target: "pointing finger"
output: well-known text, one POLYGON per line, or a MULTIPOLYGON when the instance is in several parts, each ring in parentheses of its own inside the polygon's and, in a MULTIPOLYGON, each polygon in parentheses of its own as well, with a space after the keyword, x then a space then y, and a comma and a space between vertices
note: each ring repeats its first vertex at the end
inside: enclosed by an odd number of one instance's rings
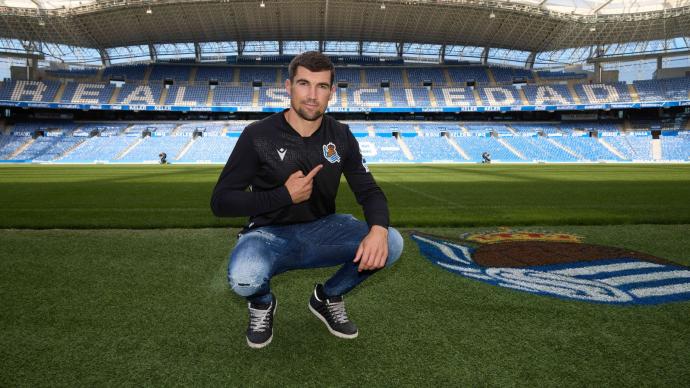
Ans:
POLYGON ((306 178, 309 179, 313 179, 316 174, 323 168, 323 164, 319 164, 307 174, 306 178))

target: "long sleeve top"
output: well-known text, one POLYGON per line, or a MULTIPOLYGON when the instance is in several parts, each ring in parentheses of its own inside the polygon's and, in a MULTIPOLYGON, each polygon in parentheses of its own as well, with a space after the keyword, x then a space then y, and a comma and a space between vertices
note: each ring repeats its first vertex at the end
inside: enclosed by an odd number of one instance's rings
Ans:
POLYGON ((389 214, 386 197, 374 179, 361 155, 358 143, 347 125, 325 115, 318 130, 309 137, 303 137, 291 127, 285 118, 283 111, 247 126, 240 136, 214 188, 211 201, 211 209, 215 215, 229 217, 250 216, 244 231, 266 225, 279 225, 313 221, 336 212, 335 201, 339 186, 341 175, 344 175, 357 201, 362 207, 368 225, 389 226, 389 214), (315 175, 311 197, 305 202, 293 204, 289 193, 284 184, 290 175, 299 170, 306 175, 320 163, 324 167, 315 175))

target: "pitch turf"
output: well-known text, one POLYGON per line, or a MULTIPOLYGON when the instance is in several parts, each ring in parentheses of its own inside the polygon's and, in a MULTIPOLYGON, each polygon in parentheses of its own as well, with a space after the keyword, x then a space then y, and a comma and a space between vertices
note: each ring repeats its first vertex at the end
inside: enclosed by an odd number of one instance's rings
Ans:
MULTIPOLYGON (((360 327, 360 337, 352 342, 333 338, 306 307, 312 284, 329 276, 331 269, 290 272, 274 278, 273 285, 280 302, 273 344, 259 351, 249 349, 244 342, 246 307, 227 287, 224 272, 237 228, 196 228, 240 224, 240 220, 215 220, 208 209, 208 198, 221 167, 147 166, 40 167, 4 166, 0 168, 0 226, 7 229, 0 230, 0 386, 100 386, 104 385, 305 386, 486 386, 685 386, 690 379, 686 356, 690 353, 690 302, 640 307, 618 307, 553 299, 495 287, 453 275, 427 263, 409 237, 401 261, 385 273, 376 275, 347 297, 350 314, 360 327), (181 229, 140 229, 177 226, 181 229)), ((390 198, 394 223, 456 238, 459 233, 505 225, 522 225, 523 229, 564 231, 586 236, 586 242, 626 247, 690 266, 689 218, 690 166, 373 166, 374 173, 390 198)), ((344 194, 338 203, 339 210, 359 214, 352 196, 344 194)))
MULTIPOLYGON (((400 227, 437 226, 532 225, 655 224, 690 223, 690 164, 680 165, 500 165, 482 166, 472 165, 372 166, 376 178, 388 196, 392 211, 392 223, 400 227)), ((169 228, 241 226, 245 219, 217 219, 211 213, 209 205, 211 193, 222 166, 20 166, 0 166, 0 228, 169 228)), ((361 210, 344 182, 337 203, 339 212, 361 215, 361 210)))

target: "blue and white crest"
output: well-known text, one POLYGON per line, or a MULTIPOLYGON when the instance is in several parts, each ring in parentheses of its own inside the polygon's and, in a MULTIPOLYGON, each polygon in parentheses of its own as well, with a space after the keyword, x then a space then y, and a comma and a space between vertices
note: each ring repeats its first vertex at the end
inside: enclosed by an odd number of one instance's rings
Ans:
POLYGON ((340 157, 337 151, 336 146, 334 143, 330 142, 326 145, 323 145, 323 152, 324 158, 330 162, 331 163, 335 163, 340 162, 340 157))
MULTIPOLYGON (((669 263, 647 261, 636 257, 635 252, 610 258, 553 264, 516 267, 488 267, 477 264, 473 258, 475 254, 481 247, 477 248, 430 236, 413 233, 412 237, 417 243, 423 256, 436 265, 450 272, 496 286, 542 295, 572 300, 622 305, 657 304, 675 301, 690 301, 690 268, 669 263)), ((576 250, 585 244, 568 244, 576 250)))

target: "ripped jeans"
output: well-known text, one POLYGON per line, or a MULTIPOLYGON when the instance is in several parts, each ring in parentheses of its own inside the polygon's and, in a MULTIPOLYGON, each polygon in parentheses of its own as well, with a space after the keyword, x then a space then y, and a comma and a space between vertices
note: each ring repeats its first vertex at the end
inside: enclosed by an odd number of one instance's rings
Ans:
MULTIPOLYGON (((271 301, 270 279, 274 276, 289 270, 315 268, 341 265, 334 275, 324 283, 324 291, 326 295, 333 296, 345 294, 378 270, 358 271, 358 263, 353 262, 360 243, 369 231, 368 225, 352 216, 343 214, 333 214, 312 222, 288 225, 269 226, 261 227, 240 235, 235 249, 231 253, 228 268, 228 281, 233 291, 253 303, 267 304, 271 301)), ((403 238, 396 229, 389 227, 387 267, 391 266, 400 257, 403 247, 403 238)))

